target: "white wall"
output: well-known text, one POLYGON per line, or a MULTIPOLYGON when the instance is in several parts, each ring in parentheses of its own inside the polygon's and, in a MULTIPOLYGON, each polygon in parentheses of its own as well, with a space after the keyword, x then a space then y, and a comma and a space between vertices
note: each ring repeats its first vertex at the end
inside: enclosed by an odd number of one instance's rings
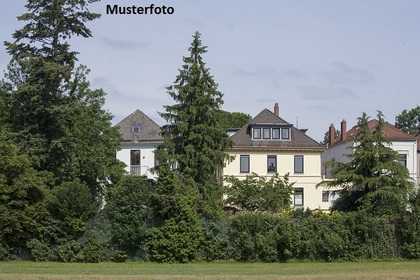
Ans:
POLYGON ((154 152, 158 144, 148 143, 122 143, 121 150, 117 151, 117 156, 116 154, 117 159, 123 162, 126 166, 125 170, 129 173, 130 171, 130 150, 140 150, 140 164, 142 171, 145 171, 148 178, 157 178, 156 174, 150 172, 150 168, 153 168, 155 164, 155 156, 154 152))

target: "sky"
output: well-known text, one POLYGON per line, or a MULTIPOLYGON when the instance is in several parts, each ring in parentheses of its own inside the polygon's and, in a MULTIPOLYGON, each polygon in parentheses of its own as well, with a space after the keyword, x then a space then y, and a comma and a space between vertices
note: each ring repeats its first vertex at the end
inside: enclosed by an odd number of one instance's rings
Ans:
MULTIPOLYGON (((165 88, 174 82, 183 64, 183 57, 188 56, 193 34, 197 31, 201 33, 202 44, 208 48, 203 58, 220 91, 224 94, 223 110, 247 113, 254 117, 265 108, 273 110, 275 102, 279 103, 281 117, 296 127, 308 129, 307 134, 317 141, 321 141, 330 124, 340 127, 341 120, 346 119, 348 129, 355 124, 364 111, 374 119, 377 110, 381 110, 387 121, 394 124, 395 117, 405 109, 409 110, 420 104, 420 0, 262 0, 258 1, 244 0, 104 0, 89 6, 90 11, 103 14, 101 18, 87 24, 93 33, 93 38, 74 38, 69 41, 72 49, 79 52, 79 63, 87 66, 91 71, 88 77, 92 88, 102 88, 107 93, 105 106, 114 116, 113 123, 115 124, 139 108, 161 126, 166 122, 157 114, 164 111, 164 105, 174 104, 165 88), (125 7, 149 7, 152 3, 156 7, 173 7, 173 14, 160 15, 106 14, 106 5, 125 7)), ((12 41, 12 33, 24 25, 16 17, 26 11, 25 0, 1 0, 0 5, 0 41, 12 41)), ((2 77, 10 58, 2 44, 0 50, 0 69, 2 77)))

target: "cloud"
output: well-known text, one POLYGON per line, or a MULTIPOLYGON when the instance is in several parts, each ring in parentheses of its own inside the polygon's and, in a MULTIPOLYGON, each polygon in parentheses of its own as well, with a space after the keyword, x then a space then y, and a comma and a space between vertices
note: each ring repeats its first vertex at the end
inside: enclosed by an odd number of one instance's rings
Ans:
POLYGON ((271 65, 266 65, 262 66, 254 66, 250 68, 239 68, 235 67, 233 70, 233 75, 243 77, 267 78, 273 82, 277 83, 282 82, 288 80, 296 80, 300 81, 306 79, 308 75, 306 73, 296 69, 291 68, 277 69, 271 65))
POLYGON ((92 84, 92 88, 100 88, 104 90, 107 95, 118 96, 124 96, 120 94, 118 90, 108 79, 100 77, 95 77, 94 79, 93 77, 91 84, 92 84))
POLYGON ((111 38, 108 38, 101 36, 100 39, 105 42, 108 46, 114 49, 123 50, 135 50, 147 48, 147 47, 151 44, 143 41, 139 41, 135 42, 136 41, 119 40, 111 38))
POLYGON ((303 98, 307 100, 333 100, 348 99, 357 98, 358 94, 348 87, 344 87, 342 86, 338 87, 328 86, 300 86, 299 89, 303 98))
POLYGON ((267 77, 279 76, 278 75, 277 71, 270 65, 266 65, 268 66, 255 66, 250 69, 240 68, 235 67, 233 70, 233 75, 237 76, 241 76, 250 77, 250 76, 262 78, 267 77))
POLYGON ((332 62, 331 65, 331 70, 319 72, 319 76, 325 77, 329 85, 366 85, 370 84, 374 82, 374 76, 368 71, 364 69, 360 68, 354 68, 342 62, 332 62))

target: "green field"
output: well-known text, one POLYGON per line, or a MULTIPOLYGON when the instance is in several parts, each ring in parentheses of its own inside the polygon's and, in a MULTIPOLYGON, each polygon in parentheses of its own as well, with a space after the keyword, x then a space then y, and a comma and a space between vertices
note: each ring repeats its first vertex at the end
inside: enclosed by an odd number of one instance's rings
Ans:
POLYGON ((139 262, 87 264, 36 262, 0 262, 0 279, 34 280, 49 279, 99 279, 114 280, 121 279, 125 280, 136 279, 261 279, 346 279, 407 279, 414 280, 420 279, 420 262, 410 261, 388 261, 386 262, 360 262, 326 263, 303 262, 281 263, 236 263, 232 262, 214 263, 168 264, 143 263, 139 262))

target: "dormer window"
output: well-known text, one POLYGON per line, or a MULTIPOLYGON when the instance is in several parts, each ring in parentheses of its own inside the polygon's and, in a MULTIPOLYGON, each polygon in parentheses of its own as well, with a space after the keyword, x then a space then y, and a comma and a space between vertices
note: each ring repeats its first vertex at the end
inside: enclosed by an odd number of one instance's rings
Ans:
POLYGON ((273 128, 272 131, 272 138, 275 139, 280 139, 280 128, 273 128))
POLYGON ((264 125, 265 126, 256 127, 252 127, 252 139, 257 140, 261 139, 266 140, 288 140, 292 139, 290 134, 291 128, 289 127, 271 127, 264 125))
POLYGON ((253 139, 261 139, 261 128, 253 128, 253 139))
POLYGON ((132 129, 132 133, 137 134, 141 133, 140 132, 140 127, 138 126, 133 126, 132 129))
POLYGON ((271 137, 271 128, 263 128, 263 139, 270 139, 271 137))
POLYGON ((281 139, 290 139, 290 132, 289 128, 281 128, 281 139))

